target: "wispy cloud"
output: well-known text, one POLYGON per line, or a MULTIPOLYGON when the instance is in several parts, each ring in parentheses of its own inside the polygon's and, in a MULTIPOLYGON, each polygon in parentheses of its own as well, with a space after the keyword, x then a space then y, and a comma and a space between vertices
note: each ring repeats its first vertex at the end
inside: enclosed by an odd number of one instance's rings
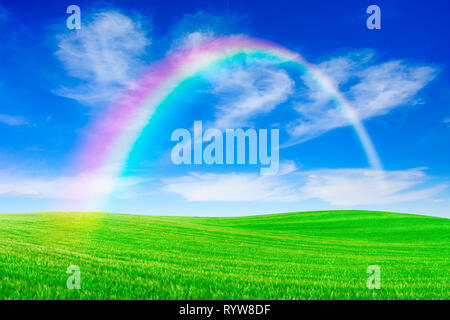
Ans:
POLYGON ((141 59, 150 43, 147 32, 138 18, 131 18, 115 11, 109 11, 94 15, 91 22, 83 24, 81 30, 75 31, 69 31, 59 36, 58 49, 55 54, 65 67, 69 75, 80 80, 81 84, 75 87, 65 87, 58 90, 59 94, 79 101, 85 104, 92 105, 113 99, 117 94, 118 89, 130 84, 138 69, 142 64, 141 59))
POLYGON ((10 126, 18 126, 27 125, 28 123, 28 121, 24 118, 19 116, 15 116, 3 114, 0 114, 0 123, 3 124, 10 126))
MULTIPOLYGON (((214 70, 207 78, 212 86, 212 92, 219 98, 214 126, 222 129, 249 125, 261 115, 269 113, 284 103, 293 108, 299 116, 280 124, 289 132, 290 139, 286 144, 295 144, 314 138, 334 129, 347 126, 352 123, 332 96, 307 74, 294 81, 287 71, 276 65, 257 60, 233 65, 214 70)), ((332 58, 317 65, 317 67, 334 80, 361 120, 365 120, 384 115, 401 106, 422 103, 417 93, 438 75, 438 69, 431 66, 415 65, 402 60, 379 62, 373 50, 362 50, 332 58)))
POLYGON ((293 91, 295 83, 285 71, 262 66, 258 67, 246 67, 239 66, 232 68, 223 68, 218 71, 209 79, 213 86, 212 93, 221 97, 222 103, 217 107, 216 118, 214 127, 222 129, 241 127, 249 124, 249 119, 261 114, 267 114, 279 105, 287 100, 289 96, 293 91))
POLYGON ((339 170, 320 170, 307 173, 308 179, 305 185, 300 190, 308 197, 321 199, 333 205, 340 206, 347 206, 404 202, 428 198, 444 189, 446 185, 438 185, 430 187, 420 187, 421 184, 425 182, 427 177, 422 169, 415 169, 396 171, 388 171, 378 172, 373 170, 361 169, 343 169, 339 170))
POLYGON ((0 5, 0 24, 4 23, 9 20, 10 16, 10 14, 6 8, 4 6, 0 5))
POLYGON ((103 196, 109 194, 113 185, 119 190, 122 188, 127 189, 141 182, 142 179, 135 177, 124 178, 119 181, 113 181, 110 175, 102 174, 88 174, 76 176, 65 176, 52 178, 48 177, 31 177, 24 175, 21 176, 16 174, 12 175, 6 171, 0 171, 0 195, 4 195, 22 197, 37 197, 57 199, 78 199, 78 194, 69 189, 70 186, 77 185, 79 186, 86 185, 87 181, 94 184, 90 190, 93 192, 93 198, 103 196))
POLYGON ((187 14, 174 25, 169 32, 170 46, 173 49, 187 46, 191 47, 208 39, 215 36, 221 36, 241 33, 245 31, 248 20, 246 16, 233 13, 229 13, 226 15, 216 15, 203 11, 199 11, 191 14, 187 14))
POLYGON ((251 174, 247 173, 243 174, 234 173, 228 174, 219 174, 211 173, 205 174, 191 173, 185 176, 167 179, 162 180, 164 184, 163 190, 167 192, 174 193, 180 195, 188 201, 226 201, 230 202, 249 201, 289 201, 298 200, 298 195, 290 185, 286 185, 283 179, 285 175, 294 171, 296 168, 291 165, 283 165, 278 175, 274 176, 262 176, 258 174, 251 174))
MULTIPOLYGON (((398 107, 408 104, 417 104, 416 94, 432 80, 439 73, 434 67, 413 65, 401 60, 397 60, 380 63, 374 62, 374 53, 368 50, 334 58, 317 65, 338 84, 360 118, 363 120, 386 114, 398 107)), ((293 141, 300 142, 313 138, 333 129, 348 126, 350 123, 338 105, 329 94, 323 91, 318 84, 305 75, 302 79, 306 87, 305 101, 297 104, 296 108, 301 118, 289 124, 288 129, 293 141)))
POLYGON ((249 173, 243 174, 199 174, 193 173, 178 178, 162 179, 165 186, 163 190, 167 192, 178 194, 188 201, 266 201, 275 202, 298 201, 317 198, 336 206, 349 206, 403 202, 428 198, 438 193, 446 187, 445 185, 438 185, 430 187, 420 187, 427 179, 423 169, 414 169, 399 171, 387 171, 379 172, 367 169, 352 169, 316 170, 304 172, 296 171, 295 167, 291 166, 275 176, 261 176, 249 173))

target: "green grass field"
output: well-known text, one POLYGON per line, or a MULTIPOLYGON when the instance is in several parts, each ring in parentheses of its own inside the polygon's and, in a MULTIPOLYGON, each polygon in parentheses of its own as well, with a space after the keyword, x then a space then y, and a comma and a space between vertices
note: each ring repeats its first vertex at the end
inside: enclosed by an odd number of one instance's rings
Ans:
POLYGON ((361 211, 331 211, 294 213, 231 218, 160 217, 116 214, 80 213, 0 214, 0 299, 448 299, 450 295, 450 220, 416 215, 361 211), (369 265, 378 265, 381 269, 381 290, 369 290, 366 286, 368 275, 365 271, 369 265), (69 290, 66 285, 68 265, 78 265, 81 270, 81 290, 69 290))

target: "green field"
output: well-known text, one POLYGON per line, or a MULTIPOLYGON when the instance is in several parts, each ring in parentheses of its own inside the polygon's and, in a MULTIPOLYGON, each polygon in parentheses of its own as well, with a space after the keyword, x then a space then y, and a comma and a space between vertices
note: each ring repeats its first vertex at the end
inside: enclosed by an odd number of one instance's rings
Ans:
POLYGON ((63 213, 7 214, 0 215, 0 299, 448 299, 450 295, 450 220, 416 215, 362 211, 331 211, 327 212, 306 212, 231 218, 164 217, 97 213, 63 213), (381 290, 369 290, 366 286, 368 275, 365 271, 369 265, 378 265, 381 269, 381 290), (81 290, 69 290, 66 285, 68 265, 78 265, 81 270, 81 290))

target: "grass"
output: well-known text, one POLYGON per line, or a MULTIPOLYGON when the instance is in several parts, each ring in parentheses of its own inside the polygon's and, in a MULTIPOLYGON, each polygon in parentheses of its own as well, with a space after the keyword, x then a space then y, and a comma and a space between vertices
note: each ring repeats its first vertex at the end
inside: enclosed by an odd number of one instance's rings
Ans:
POLYGON ((448 219, 393 213, 361 211, 331 211, 294 213, 231 218, 163 217, 97 213, 0 214, 0 299, 448 299, 450 295, 450 223, 448 219), (369 290, 366 286, 368 275, 365 271, 369 265, 378 265, 381 269, 381 290, 369 290), (81 270, 81 290, 69 290, 66 285, 68 265, 78 265, 81 270))

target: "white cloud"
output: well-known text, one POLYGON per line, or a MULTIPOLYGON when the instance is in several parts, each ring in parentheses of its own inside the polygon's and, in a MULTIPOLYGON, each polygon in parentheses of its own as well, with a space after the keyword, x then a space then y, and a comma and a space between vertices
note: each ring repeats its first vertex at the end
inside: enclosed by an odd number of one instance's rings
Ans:
POLYGON ((293 92, 294 82, 286 72, 282 70, 273 69, 264 66, 256 67, 245 67, 240 66, 231 68, 222 68, 219 72, 215 71, 213 76, 209 79, 213 86, 212 93, 219 95, 221 97, 222 103, 217 107, 216 118, 214 125, 215 128, 223 129, 240 127, 249 125, 249 119, 261 114, 266 114, 273 110, 280 104, 286 101, 291 93, 293 92))
POLYGON ((405 202, 421 199, 428 198, 438 193, 447 186, 441 185, 423 188, 419 186, 426 181, 426 176, 422 169, 415 169, 399 171, 389 171, 379 172, 368 169, 354 169, 318 170, 302 172, 296 170, 295 166, 284 166, 279 175, 271 176, 261 176, 257 174, 239 174, 235 173, 227 174, 191 174, 177 178, 163 179, 164 191, 181 195, 186 201, 266 201, 275 202, 298 201, 317 198, 336 206, 348 206, 405 202))
MULTIPOLYGON (((347 126, 352 123, 332 96, 308 75, 301 76, 302 88, 299 80, 296 85, 287 72, 265 62, 257 60, 253 61, 249 59, 245 64, 213 70, 208 78, 212 85, 212 93, 217 95, 220 101, 213 126, 221 129, 248 126, 258 117, 274 110, 281 104, 288 101, 295 94, 300 102, 294 103, 293 107, 299 114, 298 118, 284 123, 291 139, 284 145, 296 144, 321 135, 333 129, 347 126)), ((364 120, 387 114, 394 109, 405 105, 423 103, 416 94, 431 81, 438 73, 437 69, 429 66, 412 65, 402 60, 397 60, 379 63, 375 59, 375 53, 370 50, 363 50, 330 59, 319 64, 318 68, 334 80, 361 120, 364 120)), ((205 34, 192 34, 194 41, 204 41, 205 34)))
POLYGON ((229 35, 239 33, 246 29, 245 26, 248 20, 245 16, 233 14, 221 15, 215 15, 203 11, 199 11, 192 14, 187 14, 174 25, 169 32, 169 36, 172 50, 187 46, 194 46, 212 37, 229 35))
POLYGON ((409 102, 413 96, 435 77, 435 69, 425 66, 418 67, 408 66, 403 61, 393 61, 367 68, 360 73, 361 81, 357 84, 351 87, 349 94, 353 103, 356 107, 360 117, 364 119, 372 116, 385 114, 393 108, 409 102))
POLYGON ((284 176, 292 172, 296 169, 292 163, 282 164, 278 175, 270 176, 262 176, 258 174, 240 174, 236 173, 226 174, 217 174, 213 173, 203 174, 191 173, 185 176, 174 178, 163 179, 164 186, 163 191, 174 193, 180 195, 188 201, 230 201, 234 202, 243 201, 289 201, 298 200, 298 195, 295 190, 291 190, 291 186, 285 184, 283 180, 284 176))
POLYGON ((364 50, 352 52, 342 56, 338 56, 331 59, 323 62, 318 65, 319 68, 324 71, 327 75, 332 77, 335 82, 340 84, 346 82, 354 75, 358 72, 374 58, 375 54, 372 50, 367 49, 364 50))
POLYGON ((13 116, 4 114, 0 114, 0 123, 10 126, 20 126, 28 124, 28 122, 25 118, 17 116, 13 116))
POLYGON ((96 14, 91 22, 84 23, 79 31, 71 31, 59 36, 59 42, 56 54, 65 67, 70 76, 80 79, 82 83, 76 87, 59 89, 58 93, 64 96, 75 99, 86 104, 94 104, 111 100, 116 96, 118 89, 130 84, 142 62, 140 58, 145 52, 147 47, 150 43, 146 32, 142 27, 139 19, 133 19, 117 12, 112 11, 96 14))
MULTIPOLYGON (((351 206, 408 202, 423 199, 438 202, 435 198, 447 185, 423 186, 428 179, 423 168, 394 171, 376 171, 369 169, 332 169, 305 171, 299 171, 292 161, 281 164, 279 175, 263 176, 256 173, 230 173, 226 174, 208 173, 204 174, 194 173, 179 177, 162 179, 162 191, 182 196, 188 202, 297 202, 309 199, 319 199, 334 206, 351 206)), ((143 187, 143 183, 150 180, 137 177, 123 177, 117 180, 110 175, 101 173, 51 178, 43 177, 26 177, 3 171, 0 174, 0 196, 35 197, 78 201, 84 197, 87 189, 93 202, 108 195, 114 187, 120 197, 129 196, 140 197, 146 194, 148 186, 143 187)))
POLYGON ((444 189, 444 185, 422 188, 416 188, 421 184, 425 182, 426 178, 425 174, 422 169, 414 169, 399 171, 388 171, 378 172, 373 170, 363 169, 342 169, 338 170, 322 170, 314 171, 314 176, 308 178, 308 180, 301 190, 308 198, 319 198, 333 205, 340 206, 347 206, 404 202, 428 198, 444 189))
POLYGON ((122 179, 116 185, 116 181, 109 175, 105 174, 85 174, 77 176, 68 176, 51 178, 43 177, 31 177, 12 175, 8 172, 4 171, 0 173, 0 195, 16 196, 21 197, 37 197, 59 199, 77 199, 84 194, 84 187, 89 187, 89 192, 91 192, 93 198, 103 196, 110 193, 113 187, 126 189, 141 182, 141 179, 133 177, 122 179))
POLYGON ((173 47, 172 50, 174 50, 186 47, 186 48, 190 48, 195 47, 209 40, 214 37, 214 33, 212 32, 207 32, 195 31, 197 32, 192 32, 174 41, 173 47))
MULTIPOLYGON (((415 95, 435 77, 437 73, 436 69, 428 66, 413 66, 401 60, 390 61, 378 64, 373 62, 373 51, 363 51, 344 56, 333 58, 318 65, 322 70, 338 84, 353 108, 362 120, 386 114, 396 108, 408 104, 416 104, 415 95)), ((350 125, 350 123, 345 114, 329 94, 325 92, 316 82, 305 76, 301 77, 307 88, 305 96, 307 102, 299 103, 295 108, 302 118, 291 123, 288 128, 294 142, 300 142, 313 138, 333 129, 350 125)))
POLYGON ((163 190, 181 195, 188 201, 279 201, 292 200, 289 188, 285 186, 278 180, 264 176, 244 174, 198 174, 192 173, 182 178, 168 179, 163 180, 166 185, 163 190))

